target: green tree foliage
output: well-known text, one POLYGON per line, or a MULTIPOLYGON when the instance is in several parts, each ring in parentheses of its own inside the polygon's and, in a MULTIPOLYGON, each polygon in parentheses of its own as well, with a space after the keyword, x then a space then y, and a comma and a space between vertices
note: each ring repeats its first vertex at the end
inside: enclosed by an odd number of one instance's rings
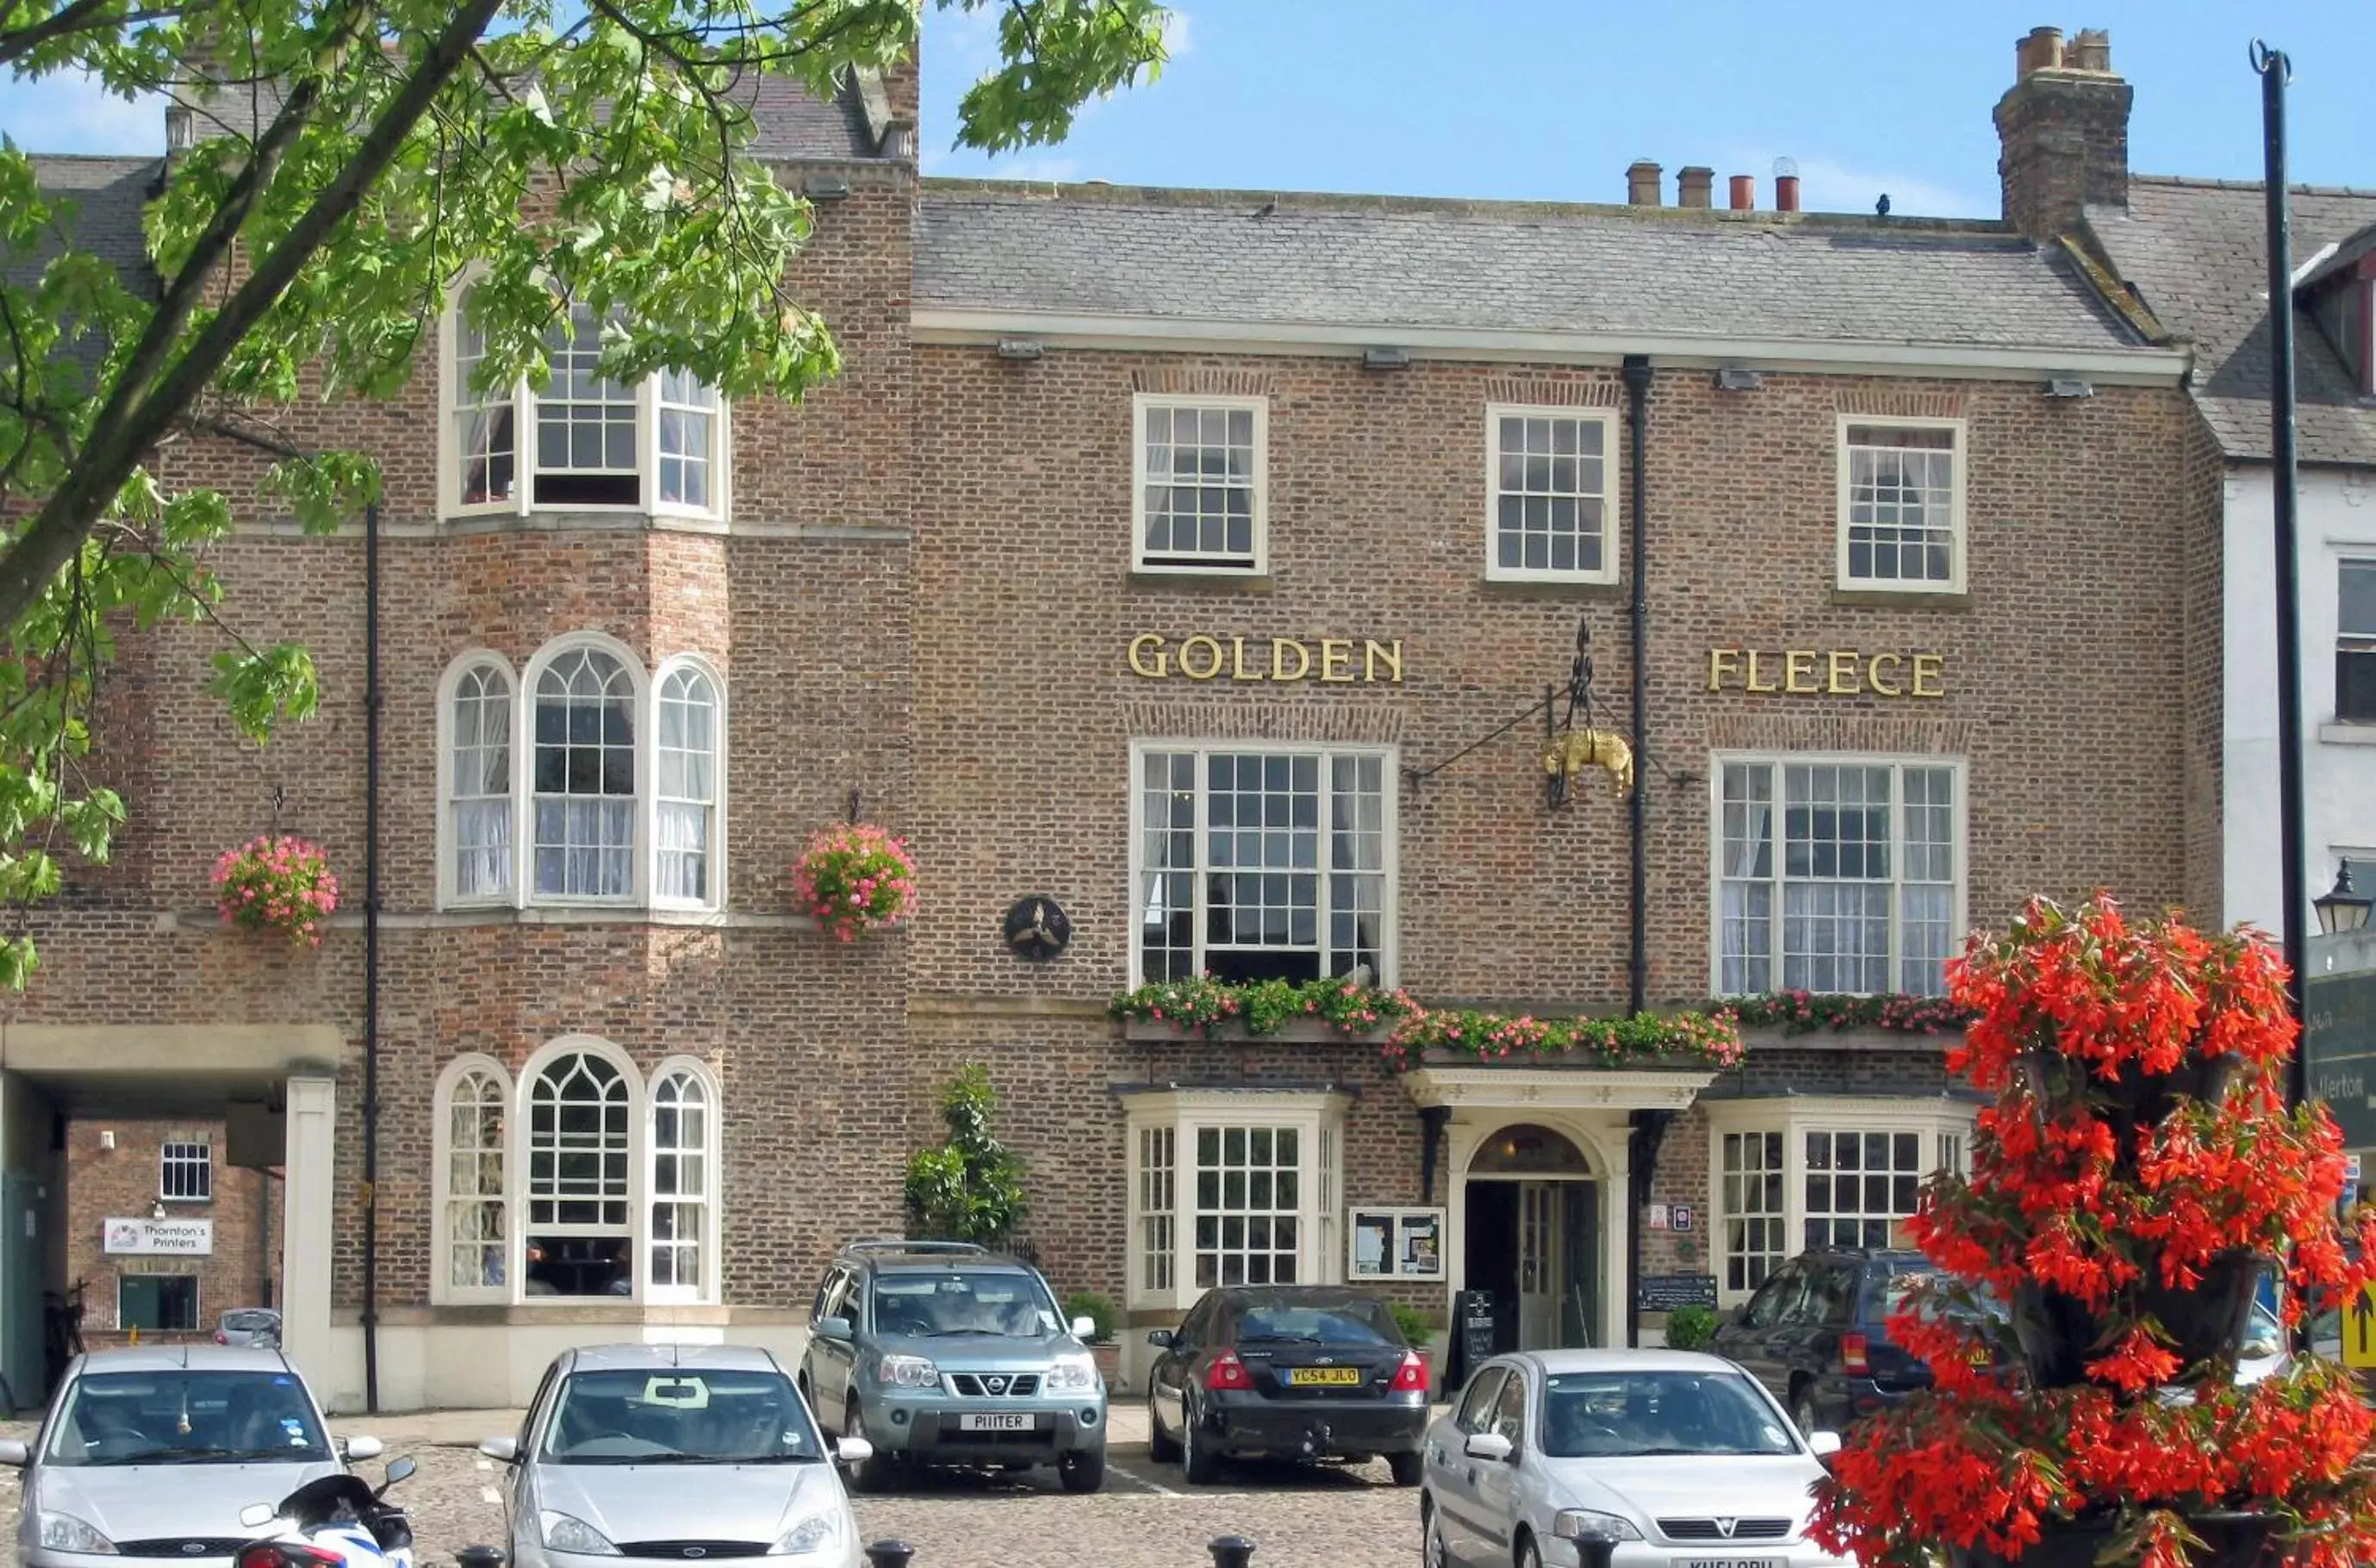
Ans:
POLYGON ((1007 1245, 1021 1226, 1028 1208, 1021 1189, 1022 1160, 995 1138, 991 1124, 998 1102, 984 1067, 970 1063, 961 1070, 944 1093, 943 1114, 950 1136, 942 1146, 915 1152, 908 1165, 902 1192, 910 1229, 921 1239, 964 1241, 996 1247, 1007 1245))
MULTIPOLYGON (((77 236, 72 203, 45 198, 23 148, 0 144, 0 897, 21 906, 57 890, 61 845, 100 861, 125 807, 89 769, 89 720, 99 681, 124 627, 213 619, 225 636, 216 689, 254 739, 317 705, 315 667, 301 646, 252 647, 222 622, 206 551, 232 526, 232 500, 206 488, 167 489, 153 467, 160 442, 260 421, 259 409, 308 397, 386 398, 414 374, 455 282, 474 272, 473 325, 486 336, 485 383, 546 382, 545 332, 576 303, 609 323, 600 373, 628 380, 662 366, 693 372, 728 396, 794 398, 838 367, 828 327, 787 289, 785 267, 810 231, 806 205, 748 157, 755 84, 779 75, 826 95, 848 70, 905 59, 918 44, 921 0, 0 0, 0 80, 79 71, 125 96, 160 91, 193 111, 196 142, 173 155, 146 219, 154 280, 77 236)), ((1003 61, 962 98, 956 141, 992 150, 1062 138, 1080 103, 1159 70, 1164 14, 1154 0, 931 0, 939 8, 998 10, 1003 61)), ((333 529, 377 495, 379 473, 362 453, 289 453, 272 472, 275 503, 313 530, 333 529)), ((35 955, 23 932, 0 942, 0 981, 22 985, 35 955)))

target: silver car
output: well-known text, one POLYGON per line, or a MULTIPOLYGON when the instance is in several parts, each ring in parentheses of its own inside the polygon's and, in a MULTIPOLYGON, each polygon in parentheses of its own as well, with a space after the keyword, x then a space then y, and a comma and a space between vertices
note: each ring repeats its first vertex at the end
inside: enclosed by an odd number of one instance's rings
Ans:
MULTIPOLYGON (((86 1568, 128 1557, 165 1557, 201 1568, 225 1568, 255 1533, 241 1523, 242 1509, 260 1499, 279 1500, 304 1483, 342 1470, 341 1449, 328 1437, 318 1404, 298 1373, 279 1350, 195 1345, 101 1350, 73 1361, 33 1443, 0 1442, 0 1463, 26 1468, 18 1536, 18 1562, 28 1568, 86 1568)), ((360 1461, 380 1454, 378 1441, 358 1436, 343 1443, 344 1457, 360 1461)))
POLYGON ((829 1449, 790 1379, 767 1351, 747 1348, 636 1344, 568 1350, 549 1367, 517 1436, 488 1439, 480 1452, 510 1467, 506 1500, 513 1568, 628 1568, 639 1561, 682 1568, 686 1560, 768 1556, 776 1563, 854 1568, 862 1561, 856 1526, 836 1462, 857 1463, 872 1454, 864 1442, 848 1439, 829 1449))
POLYGON ((1840 1446, 1835 1433, 1800 1434, 1771 1395, 1734 1363, 1714 1356, 1674 1351, 1571 1350, 1511 1355, 1486 1361, 1471 1378, 1453 1413, 1432 1425, 1425 1443, 1421 1504, 1427 1568, 1461 1563, 1539 1568, 1852 1568, 1806 1536, 1822 1458, 1840 1446))

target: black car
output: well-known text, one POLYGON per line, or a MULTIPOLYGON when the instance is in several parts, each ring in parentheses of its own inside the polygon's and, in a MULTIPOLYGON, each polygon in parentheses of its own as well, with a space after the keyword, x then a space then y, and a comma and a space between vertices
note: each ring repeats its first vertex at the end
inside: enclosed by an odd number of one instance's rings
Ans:
POLYGON ((1176 1331, 1152 1331, 1147 1341, 1165 1349, 1149 1372, 1150 1454, 1157 1462, 1181 1461, 1189 1482, 1209 1483, 1224 1457, 1270 1456, 1360 1462, 1383 1455, 1398 1486, 1416 1486, 1421 1479, 1421 1446, 1428 1418, 1428 1377, 1424 1361, 1406 1342, 1383 1300, 1342 1287, 1232 1287, 1207 1291, 1176 1331))
MULTIPOLYGON (((1803 1432, 1844 1429, 1855 1420, 1895 1403, 1933 1381, 1929 1367, 1890 1340, 1887 1324, 1913 1287, 1938 1275, 1937 1265, 1919 1252, 1873 1249, 1812 1250, 1776 1269, 1741 1309, 1721 1324, 1709 1349, 1738 1363, 1768 1386, 1803 1432)), ((1983 1299, 1973 1309, 1986 1313, 1994 1309, 1983 1299)))

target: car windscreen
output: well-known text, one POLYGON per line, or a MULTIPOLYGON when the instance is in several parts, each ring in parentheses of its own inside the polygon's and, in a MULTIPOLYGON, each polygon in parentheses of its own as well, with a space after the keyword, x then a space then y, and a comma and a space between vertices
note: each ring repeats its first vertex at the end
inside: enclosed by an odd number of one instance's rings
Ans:
POLYGON ((239 1310, 225 1313, 220 1320, 220 1325, 225 1331, 243 1332, 255 1332, 279 1328, 280 1320, 277 1313, 263 1310, 239 1310))
POLYGON ((872 1286, 873 1325, 876 1334, 924 1337, 986 1336, 1034 1338, 1063 1331, 1054 1303, 1035 1276, 1012 1270, 934 1271, 925 1273, 877 1275, 872 1286))
POLYGON ((1399 1347, 1404 1343, 1386 1309, 1377 1301, 1355 1299, 1325 1303, 1254 1302, 1240 1306, 1236 1313, 1236 1342, 1242 1344, 1270 1341, 1399 1347))
POLYGON ((1553 1373, 1546 1377, 1541 1451, 1553 1457, 1622 1457, 1653 1455, 1788 1455, 1800 1451, 1785 1420, 1740 1373, 1665 1372, 1553 1373))
POLYGON ((319 1463, 333 1457, 315 1406, 293 1373, 259 1371, 171 1371, 88 1373, 75 1380, 52 1424, 43 1461, 61 1467, 263 1462, 319 1463))
POLYGON ((774 1370, 595 1369, 574 1372, 562 1383, 543 1439, 542 1457, 549 1462, 571 1465, 739 1464, 819 1461, 823 1443, 789 1379, 774 1370))

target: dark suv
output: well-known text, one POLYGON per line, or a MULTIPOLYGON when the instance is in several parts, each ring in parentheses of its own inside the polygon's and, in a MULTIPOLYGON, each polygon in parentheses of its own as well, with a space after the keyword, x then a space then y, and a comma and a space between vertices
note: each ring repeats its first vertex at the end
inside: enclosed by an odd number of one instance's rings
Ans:
MULTIPOLYGON (((1930 1368, 1891 1341, 1886 1324, 1913 1286, 1938 1275, 1937 1265, 1919 1252, 1873 1249, 1839 1249, 1802 1253, 1775 1272, 1740 1310, 1721 1324, 1710 1348, 1759 1378, 1785 1406, 1802 1431, 1842 1431, 1853 1420, 1895 1403, 1932 1381, 1930 1368)), ((1978 1311, 1993 1312, 1992 1302, 1980 1301, 1978 1311)))
POLYGON ((860 1491, 877 1490, 899 1465, 1054 1465, 1067 1491, 1093 1492, 1102 1485, 1106 1454, 1106 1391, 1084 1341, 1094 1326, 1087 1317, 1065 1323, 1045 1278, 1028 1263, 968 1243, 887 1239, 849 1243, 830 1266, 818 1291, 798 1383, 820 1423, 841 1437, 864 1437, 873 1452, 851 1475, 860 1491))

